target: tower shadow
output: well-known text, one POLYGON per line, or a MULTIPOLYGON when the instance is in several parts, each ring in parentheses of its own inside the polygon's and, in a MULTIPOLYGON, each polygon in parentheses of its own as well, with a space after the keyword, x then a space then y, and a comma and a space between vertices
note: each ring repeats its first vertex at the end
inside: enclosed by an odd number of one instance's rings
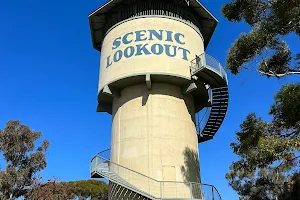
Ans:
POLYGON ((181 172, 183 176, 185 182, 188 187, 191 187, 191 192, 194 198, 195 197, 201 196, 202 190, 200 185, 196 184, 190 184, 190 182, 195 183, 201 183, 200 174, 200 166, 198 154, 197 152, 193 150, 188 147, 185 147, 185 150, 183 151, 184 159, 184 166, 181 166, 181 172))
POLYGON ((187 147, 186 147, 183 153, 184 157, 184 166, 181 166, 181 172, 184 178, 184 181, 187 182, 201 183, 200 176, 200 167, 199 160, 197 152, 187 147))

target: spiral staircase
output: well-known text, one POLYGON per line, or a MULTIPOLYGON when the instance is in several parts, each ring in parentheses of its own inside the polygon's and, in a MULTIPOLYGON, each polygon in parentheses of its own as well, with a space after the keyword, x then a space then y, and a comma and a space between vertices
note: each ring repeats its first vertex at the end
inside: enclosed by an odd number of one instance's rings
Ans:
MULTIPOLYGON (((200 82, 206 85, 208 91, 210 91, 209 99, 209 103, 207 106, 208 112, 205 112, 204 116, 199 120, 197 120, 196 124, 198 136, 198 142, 201 143, 213 139, 214 136, 219 129, 224 119, 227 112, 229 96, 227 75, 224 69, 218 61, 214 58, 205 53, 191 60, 191 74, 193 81, 200 82), (204 128, 201 127, 204 125, 204 128)), ((199 112, 202 108, 198 110, 199 112)))

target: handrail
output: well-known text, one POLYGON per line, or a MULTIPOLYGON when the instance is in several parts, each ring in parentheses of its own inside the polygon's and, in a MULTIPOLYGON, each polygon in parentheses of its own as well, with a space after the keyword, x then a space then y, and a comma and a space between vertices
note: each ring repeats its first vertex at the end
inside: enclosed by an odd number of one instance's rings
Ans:
POLYGON ((161 182, 157 180, 152 178, 140 173, 128 168, 118 164, 102 157, 98 155, 95 157, 98 157, 104 160, 114 164, 120 167, 130 171, 134 173, 138 174, 148 179, 152 180, 156 182, 161 182))
POLYGON ((91 162, 92 162, 94 158, 98 156, 100 154, 111 150, 109 149, 105 149, 107 150, 104 150, 98 153, 94 156, 92 157, 91 162))
POLYGON ((209 186, 215 189, 215 191, 219 194, 217 195, 221 198, 219 199, 222 200, 221 196, 219 192, 216 187, 210 184, 200 184, 202 185, 209 186))
POLYGON ((228 81, 227 76, 225 69, 222 66, 218 60, 211 56, 205 53, 202 54, 198 56, 198 54, 191 62, 191 74, 192 76, 202 69, 205 68, 209 69, 216 72, 219 76, 223 78, 226 82, 228 85, 228 81))
MULTIPOLYGON (((198 195, 198 196, 205 195, 202 191, 201 187, 206 186, 210 187, 213 189, 211 191, 214 198, 214 191, 216 191, 220 200, 222 200, 220 193, 217 190, 213 185, 205 184, 194 182, 183 182, 167 181, 163 181, 157 180, 140 173, 111 161, 109 159, 102 157, 104 156, 100 155, 111 150, 109 149, 102 151, 97 154, 92 158, 91 163, 93 163, 94 159, 98 158, 96 161, 96 164, 93 170, 91 165, 91 174, 94 170, 95 173, 95 170, 100 163, 99 162, 98 164, 98 159, 101 159, 102 161, 101 163, 108 162, 110 167, 110 164, 116 165, 117 168, 128 170, 131 173, 136 174, 141 177, 145 178, 146 180, 150 180, 154 182, 158 187, 155 188, 159 190, 159 186, 161 191, 156 194, 160 194, 160 199, 163 199, 163 196, 168 195, 168 193, 165 194, 162 190, 162 186, 168 186, 168 184, 184 184, 185 186, 190 188, 189 192, 193 193, 191 197, 193 199, 197 199, 201 200, 198 198, 193 198, 194 196, 195 188, 198 195)), ((129 186, 130 188, 135 189, 130 184, 129 186)), ((137 188, 136 189, 142 192, 144 192, 144 191, 137 188)))
MULTIPOLYGON (((118 164, 110 160, 109 160, 106 158, 100 156, 99 153, 95 156, 93 157, 97 157, 96 156, 106 161, 110 161, 109 162, 121 167, 130 171, 138 174, 145 177, 146 178, 150 179, 157 182, 175 182, 173 181, 160 181, 147 176, 131 169, 118 164)), ((185 184, 194 183, 200 184, 196 182, 180 182, 176 181, 176 183, 181 183, 185 184)), ((106 149, 108 150, 101 151, 100 153, 104 153, 105 152, 110 151, 110 149, 106 149)), ((208 186, 211 186, 207 184, 205 184, 208 186)))

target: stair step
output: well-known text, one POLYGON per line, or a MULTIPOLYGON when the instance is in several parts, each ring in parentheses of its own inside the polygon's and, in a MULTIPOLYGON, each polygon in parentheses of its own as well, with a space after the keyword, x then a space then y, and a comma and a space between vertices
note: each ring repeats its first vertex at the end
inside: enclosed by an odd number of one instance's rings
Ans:
POLYGON ((216 94, 227 95, 229 94, 229 91, 227 90, 212 90, 212 94, 216 94))
POLYGON ((217 126, 213 124, 209 124, 209 126, 207 123, 206 127, 208 127, 212 128, 217 127, 217 126))
POLYGON ((226 113, 227 112, 227 108, 225 109, 212 109, 211 112, 225 112, 226 113))
POLYGON ((214 136, 200 136, 197 138, 202 139, 210 139, 214 136))
POLYGON ((215 99, 221 99, 219 98, 229 99, 229 97, 228 93, 224 94, 216 93, 212 93, 212 98, 215 99))
POLYGON ((212 97, 213 100, 225 99, 227 102, 229 100, 229 96, 227 95, 219 95, 213 94, 212 97))
POLYGON ((214 101, 217 100, 223 100, 228 102, 229 99, 228 96, 220 96, 222 97, 218 96, 213 96, 212 100, 214 101))
POLYGON ((224 106, 228 106, 229 102, 228 104, 228 101, 221 99, 212 99, 211 106, 215 106, 219 104, 219 105, 223 106, 222 105, 224 106))
POLYGON ((210 126, 216 127, 220 127, 221 123, 214 123, 210 122, 212 123, 208 123, 205 125, 209 127, 210 126))
POLYGON ((225 117, 225 113, 223 112, 224 113, 218 112, 212 112, 214 113, 210 113, 210 117, 217 117, 224 118, 225 117))
POLYGON ((220 128, 218 127, 219 128, 216 127, 212 128, 211 127, 211 132, 215 132, 214 133, 220 128))
POLYGON ((218 110, 216 111, 221 110, 222 111, 223 110, 227 111, 228 107, 227 105, 225 106, 217 106, 213 105, 213 108, 212 106, 211 111, 213 111, 218 110))
POLYGON ((228 103, 213 102, 212 103, 212 109, 226 108, 227 110, 228 104, 228 103))
POLYGON ((211 119, 214 120, 218 119, 219 120, 223 120, 225 116, 226 115, 221 116, 223 115, 210 115, 209 120, 207 121, 211 121, 211 119))
POLYGON ((214 112, 221 113, 221 112, 226 113, 227 111, 227 109, 215 109, 211 110, 211 113, 216 113, 214 112))
POLYGON ((210 131, 206 130, 202 132, 204 133, 202 134, 210 135, 214 134, 210 131))
POLYGON ((222 97, 226 98, 227 97, 228 99, 229 95, 228 92, 212 92, 212 97, 217 98, 218 97, 222 97))
POLYGON ((214 112, 213 114, 212 112, 210 116, 219 116, 223 118, 225 117, 226 113, 222 112, 223 113, 219 112, 214 112))
POLYGON ((211 113, 216 113, 221 114, 222 113, 226 114, 227 113, 227 109, 214 109, 209 112, 211 113), (225 110, 226 110, 226 111, 225 112, 225 110))
POLYGON ((226 108, 227 110, 228 104, 229 103, 224 103, 220 102, 222 103, 218 102, 212 102, 212 108, 216 109, 221 108, 226 108))
POLYGON ((214 88, 211 90, 216 91, 222 91, 227 90, 228 92, 228 87, 221 87, 217 88, 214 88))
POLYGON ((227 103, 228 105, 228 101, 225 99, 212 99, 212 103, 217 103, 215 102, 220 103, 227 103))
POLYGON ((228 91, 228 87, 224 87, 220 88, 215 88, 211 90, 213 91, 228 91))
POLYGON ((207 127, 207 130, 211 131, 209 132, 215 134, 218 129, 219 128, 213 128, 207 127))

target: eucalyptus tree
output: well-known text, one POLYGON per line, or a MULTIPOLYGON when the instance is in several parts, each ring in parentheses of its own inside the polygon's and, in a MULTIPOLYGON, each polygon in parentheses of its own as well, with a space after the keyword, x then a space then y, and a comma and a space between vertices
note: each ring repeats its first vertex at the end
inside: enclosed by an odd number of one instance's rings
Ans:
MULTIPOLYGON (((246 200, 275 200, 298 199, 300 195, 299 161, 300 139, 300 82, 284 84, 274 97, 274 103, 271 105, 269 114, 273 117, 271 121, 265 121, 254 113, 249 114, 240 126, 240 130, 236 132, 236 141, 231 144, 234 153, 238 156, 238 160, 230 165, 230 172, 225 175, 233 189, 237 191, 241 199, 246 200)), ((242 33, 229 50, 227 58, 227 67, 233 74, 237 75, 244 70, 249 70, 254 71, 263 76, 280 78, 292 75, 300 77, 300 54, 299 50, 292 51, 285 40, 286 36, 293 37, 295 43, 299 43, 300 29, 300 0, 232 0, 223 6, 222 11, 223 15, 231 22, 244 22, 248 24, 251 29, 249 33, 242 33)))
POLYGON ((248 33, 242 33, 238 39, 233 44, 229 51, 227 59, 227 68, 234 74, 238 74, 242 69, 254 70, 267 77, 274 76, 279 78, 287 75, 300 74, 300 52, 292 52, 288 43, 283 39, 288 35, 295 35, 296 43, 299 42, 300 30, 300 0, 233 0, 229 3, 227 3, 223 6, 222 11, 223 15, 231 22, 239 22, 244 21, 251 27, 251 31, 248 33))
POLYGON ((50 143, 46 140, 42 141, 41 146, 36 147, 35 143, 42 135, 42 133, 31 130, 29 126, 24 125, 19 122, 21 121, 8 121, 4 130, 0 130, 0 152, 3 156, 6 167, 0 170, 0 198, 5 200, 9 199, 15 199, 24 195, 26 191, 26 187, 30 186, 33 178, 36 173, 42 170, 46 167, 46 160, 45 153, 48 148, 50 143))

